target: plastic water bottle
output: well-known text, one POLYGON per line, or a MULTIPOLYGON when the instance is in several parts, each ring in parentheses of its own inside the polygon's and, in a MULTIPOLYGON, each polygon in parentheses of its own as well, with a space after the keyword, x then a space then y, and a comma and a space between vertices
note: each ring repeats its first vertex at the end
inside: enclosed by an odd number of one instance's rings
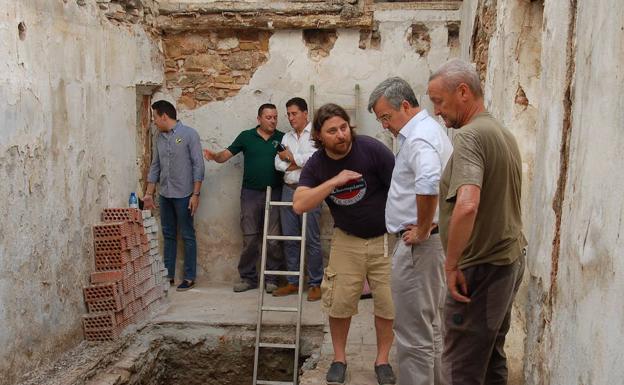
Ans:
POLYGON ((138 208, 138 199, 135 192, 131 192, 130 194, 129 201, 129 207, 132 208, 138 208))

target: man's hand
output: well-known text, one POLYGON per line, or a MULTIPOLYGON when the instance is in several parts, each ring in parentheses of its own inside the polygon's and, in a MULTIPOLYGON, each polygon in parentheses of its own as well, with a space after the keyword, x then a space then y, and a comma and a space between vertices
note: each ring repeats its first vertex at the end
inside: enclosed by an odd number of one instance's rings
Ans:
POLYGON ((145 194, 143 198, 143 208, 146 210, 151 210, 155 209, 155 206, 152 194, 145 194))
POLYGON ((190 197, 188 209, 190 210, 191 216, 195 216, 194 215, 199 205, 199 196, 194 194, 190 197))
POLYGON ((430 235, 431 229, 427 229, 422 226, 412 225, 408 225, 406 230, 403 234, 402 239, 404 244, 408 246, 418 244, 429 239, 430 235))
POLYGON ((362 174, 349 170, 342 170, 338 175, 334 176, 331 180, 334 186, 336 187, 344 185, 351 181, 356 180, 362 177, 362 174))
POLYGON ((215 152, 208 149, 203 149, 203 154, 204 158, 208 161, 214 161, 216 153, 215 152))
POLYGON ((462 271, 456 267, 454 268, 445 268, 447 284, 448 289, 453 299, 459 302, 465 303, 469 303, 471 299, 467 296, 468 294, 468 290, 466 281, 462 271))
POLYGON ((283 151, 277 153, 279 157, 282 161, 290 162, 294 163, 294 157, 292 153, 288 147, 285 147, 287 148, 283 151))

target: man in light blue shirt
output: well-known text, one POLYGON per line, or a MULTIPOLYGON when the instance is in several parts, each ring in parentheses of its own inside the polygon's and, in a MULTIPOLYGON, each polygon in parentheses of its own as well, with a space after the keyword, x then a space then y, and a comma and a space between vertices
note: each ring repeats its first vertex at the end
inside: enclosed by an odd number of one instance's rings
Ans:
POLYGON ((445 293, 444 255, 437 227, 437 206, 440 176, 452 152, 452 146, 442 127, 421 108, 410 85, 402 78, 392 77, 379 84, 370 96, 368 109, 376 115, 378 121, 398 139, 398 149, 385 211, 387 232, 396 234, 398 238, 393 255, 392 284, 392 293, 396 311, 394 329, 396 337, 400 385, 432 385, 445 384, 441 369, 442 338, 441 331, 441 314, 445 293))
POLYGON ((177 113, 175 107, 167 101, 161 100, 152 104, 153 116, 154 123, 160 131, 154 143, 152 161, 147 179, 148 184, 144 197, 144 209, 154 209, 153 195, 156 183, 160 184, 160 204, 161 224, 164 240, 164 261, 171 284, 174 284, 177 244, 177 233, 178 225, 185 245, 184 272, 182 283, 177 287, 177 291, 184 291, 194 287, 196 275, 196 257, 197 251, 195 231, 193 223, 193 217, 199 205, 199 197, 205 169, 199 135, 193 128, 183 125, 177 118, 177 113))

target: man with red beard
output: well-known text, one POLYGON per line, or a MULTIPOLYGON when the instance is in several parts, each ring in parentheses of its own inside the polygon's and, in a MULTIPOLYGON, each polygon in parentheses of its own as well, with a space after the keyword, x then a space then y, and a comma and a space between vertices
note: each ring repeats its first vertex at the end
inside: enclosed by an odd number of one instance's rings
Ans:
POLYGON ((357 313, 357 307, 365 278, 370 283, 374 301, 375 326, 377 337, 377 355, 374 367, 379 384, 394 384, 396 380, 388 358, 393 339, 392 327, 394 312, 390 286, 391 261, 389 257, 385 224, 385 206, 394 166, 394 155, 384 144, 370 137, 364 136, 355 137, 348 114, 342 107, 334 104, 326 104, 319 109, 314 118, 312 136, 318 151, 309 159, 302 171, 293 201, 295 212, 300 213, 314 209, 325 199, 330 209, 335 223, 328 266, 325 270, 321 287, 322 310, 328 314, 334 354, 334 360, 327 373, 327 384, 344 384, 346 377, 346 343, 351 317, 357 313))

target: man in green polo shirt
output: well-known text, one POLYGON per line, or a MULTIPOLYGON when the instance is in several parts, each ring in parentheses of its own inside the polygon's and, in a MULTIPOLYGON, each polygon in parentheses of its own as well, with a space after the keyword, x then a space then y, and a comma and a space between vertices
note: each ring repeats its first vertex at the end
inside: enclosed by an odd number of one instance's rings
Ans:
MULTIPOLYGON (((240 199, 241 209, 241 227, 243 234, 243 248, 238 265, 238 269, 241 281, 234 285, 234 292, 242 292, 258 287, 257 261, 260 257, 266 195, 266 186, 273 187, 271 200, 278 201, 280 197, 282 174, 274 169, 274 158, 277 152, 277 147, 285 133, 276 130, 277 122, 277 110, 275 105, 266 103, 259 107, 256 127, 241 132, 229 147, 217 153, 207 149, 203 149, 204 159, 223 163, 242 151, 244 155, 244 166, 243 179, 240 199)), ((280 270, 282 263, 282 252, 278 241, 267 241, 267 270, 280 270)), ((272 210, 269 220, 269 234, 279 234, 279 210, 272 210)), ((277 288, 277 276, 266 276, 266 291, 270 293, 277 288)))

